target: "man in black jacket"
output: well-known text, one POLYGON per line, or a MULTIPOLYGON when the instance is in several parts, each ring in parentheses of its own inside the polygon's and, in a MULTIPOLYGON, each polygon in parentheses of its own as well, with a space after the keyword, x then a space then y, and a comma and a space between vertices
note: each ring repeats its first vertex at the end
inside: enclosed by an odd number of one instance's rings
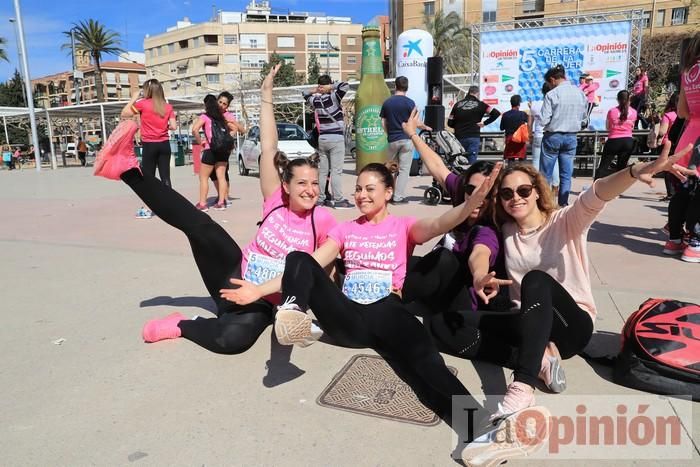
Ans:
POLYGON ((470 164, 476 163, 480 147, 480 132, 481 128, 493 122, 500 116, 500 112, 495 108, 490 106, 479 100, 479 88, 476 86, 471 86, 466 97, 455 104, 452 109, 448 119, 448 125, 455 130, 455 135, 462 145, 466 152, 470 164), (483 120, 484 116, 488 114, 488 118, 483 120))

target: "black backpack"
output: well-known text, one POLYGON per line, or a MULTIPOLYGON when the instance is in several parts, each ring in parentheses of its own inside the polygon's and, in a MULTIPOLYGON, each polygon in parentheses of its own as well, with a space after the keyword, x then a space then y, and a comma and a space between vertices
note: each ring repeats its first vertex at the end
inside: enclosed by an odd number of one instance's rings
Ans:
POLYGON ((613 382, 628 387, 662 395, 690 395, 694 401, 700 401, 700 305, 667 299, 648 299, 627 320, 623 328, 621 338, 621 352, 614 358, 595 358, 584 352, 581 356, 595 362, 613 366, 613 382))
POLYGON ((225 121, 221 121, 210 117, 211 125, 211 138, 209 146, 211 151, 217 154, 230 154, 235 145, 235 140, 230 133, 225 121))

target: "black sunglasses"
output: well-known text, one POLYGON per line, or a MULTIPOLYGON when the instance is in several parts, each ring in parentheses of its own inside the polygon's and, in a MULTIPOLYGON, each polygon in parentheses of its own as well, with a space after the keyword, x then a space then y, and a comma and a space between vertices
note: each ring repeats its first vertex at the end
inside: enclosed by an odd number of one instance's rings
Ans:
POLYGON ((499 198, 505 201, 508 201, 514 198, 515 193, 517 193, 519 197, 524 199, 529 197, 532 193, 534 186, 532 185, 525 184, 519 186, 514 190, 510 188, 501 188, 498 193, 499 198))

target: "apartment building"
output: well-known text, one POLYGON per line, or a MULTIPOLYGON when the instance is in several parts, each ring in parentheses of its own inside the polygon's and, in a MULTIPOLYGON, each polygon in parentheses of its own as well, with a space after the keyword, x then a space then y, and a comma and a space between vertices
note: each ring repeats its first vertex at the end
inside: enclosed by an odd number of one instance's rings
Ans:
POLYGON ((146 37, 144 44, 146 67, 149 76, 161 81, 168 96, 191 96, 255 86, 259 83, 261 69, 272 54, 276 53, 295 66, 296 72, 305 75, 308 68, 308 61, 313 53, 317 56, 322 72, 327 72, 335 79, 350 80, 359 79, 362 47, 361 24, 353 24, 350 17, 336 17, 315 13, 285 11, 280 13, 272 9, 269 2, 252 0, 244 12, 231 12, 219 11, 215 20, 202 23, 192 23, 187 17, 164 33, 146 37))
MULTIPOLYGON (((105 101, 115 101, 129 99, 133 91, 139 88, 146 79, 146 70, 144 65, 139 63, 107 61, 101 64, 102 82, 105 101)), ((66 71, 60 73, 38 78, 32 80, 33 94, 39 105, 46 108, 76 104, 76 96, 74 79, 72 71, 66 71)), ((79 82, 81 104, 97 102, 97 91, 95 82, 96 70, 94 65, 88 64, 81 66, 80 70, 83 74, 83 78, 79 82)))
POLYGON ((401 28, 400 32, 404 30, 423 26, 425 15, 432 16, 438 11, 455 12, 471 24, 532 19, 635 9, 644 10, 644 22, 645 32, 649 34, 683 32, 700 28, 700 5, 694 5, 691 0, 512 0, 396 0, 400 5, 393 9, 395 19, 401 28))

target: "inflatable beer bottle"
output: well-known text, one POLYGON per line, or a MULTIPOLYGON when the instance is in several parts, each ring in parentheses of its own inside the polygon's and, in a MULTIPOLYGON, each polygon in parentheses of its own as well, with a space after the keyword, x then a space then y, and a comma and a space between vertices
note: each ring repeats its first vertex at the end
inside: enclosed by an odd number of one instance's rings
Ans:
POLYGON ((380 29, 374 26, 367 26, 362 30, 363 44, 362 50, 361 81, 355 98, 356 160, 356 171, 360 170, 369 163, 375 162, 386 163, 386 151, 388 146, 387 137, 381 124, 380 111, 385 100, 390 97, 390 92, 384 80, 380 39, 380 29))

